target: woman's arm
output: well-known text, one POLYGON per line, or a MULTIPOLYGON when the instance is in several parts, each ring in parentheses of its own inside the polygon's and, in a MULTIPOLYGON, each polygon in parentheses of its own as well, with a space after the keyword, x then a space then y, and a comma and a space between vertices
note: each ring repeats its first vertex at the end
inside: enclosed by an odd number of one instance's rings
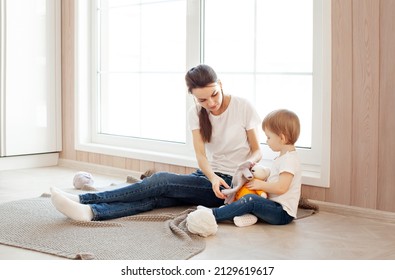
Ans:
POLYGON ((208 160, 206 155, 204 142, 203 141, 199 129, 192 131, 194 149, 199 168, 200 168, 210 181, 212 183, 212 187, 215 194, 218 198, 225 199, 225 195, 219 190, 221 185, 226 188, 230 188, 226 182, 222 178, 218 176, 214 173, 208 160))
POLYGON ((254 163, 256 163, 260 161, 262 157, 262 153, 261 151, 259 142, 256 129, 249 129, 251 130, 247 130, 247 139, 249 143, 251 151, 251 155, 249 159, 248 160, 254 163))

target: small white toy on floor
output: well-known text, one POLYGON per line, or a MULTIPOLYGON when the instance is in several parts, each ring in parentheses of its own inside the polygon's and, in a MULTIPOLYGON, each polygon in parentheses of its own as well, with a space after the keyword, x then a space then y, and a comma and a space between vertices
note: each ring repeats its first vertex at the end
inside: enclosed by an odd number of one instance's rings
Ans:
POLYGON ((81 190, 96 190, 96 188, 94 186, 94 181, 93 177, 90 173, 82 171, 76 173, 73 179, 73 185, 76 189, 81 190))

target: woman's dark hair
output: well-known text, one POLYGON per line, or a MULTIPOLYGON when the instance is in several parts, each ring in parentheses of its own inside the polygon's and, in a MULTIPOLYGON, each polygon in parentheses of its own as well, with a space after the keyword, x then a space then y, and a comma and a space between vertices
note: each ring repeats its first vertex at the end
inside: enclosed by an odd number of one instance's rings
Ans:
MULTIPOLYGON (((192 90, 196 88, 201 88, 205 87, 210 84, 217 82, 217 75, 211 67, 207 65, 202 64, 192 68, 186 73, 185 77, 186 83, 188 90, 188 92, 192 94, 192 90)), ((200 133, 204 142, 210 142, 212 134, 212 126, 206 109, 202 107, 199 112, 200 133)))

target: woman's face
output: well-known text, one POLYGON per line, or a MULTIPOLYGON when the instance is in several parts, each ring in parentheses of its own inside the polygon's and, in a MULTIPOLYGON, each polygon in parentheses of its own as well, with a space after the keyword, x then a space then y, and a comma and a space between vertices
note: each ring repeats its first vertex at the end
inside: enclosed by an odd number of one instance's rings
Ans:
POLYGON ((221 89, 221 85, 218 83, 212 83, 202 88, 198 88, 192 89, 191 93, 193 94, 200 105, 207 110, 209 110, 212 114, 216 115, 221 113, 220 110, 223 101, 223 97, 221 89))

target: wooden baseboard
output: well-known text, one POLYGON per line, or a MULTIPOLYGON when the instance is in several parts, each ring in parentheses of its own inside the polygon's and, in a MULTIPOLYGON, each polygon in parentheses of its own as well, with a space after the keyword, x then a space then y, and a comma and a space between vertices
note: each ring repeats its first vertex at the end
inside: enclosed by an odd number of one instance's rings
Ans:
POLYGON ((319 207, 319 211, 323 211, 343 215, 348 216, 352 216, 364 218, 370 218, 382 222, 395 223, 395 213, 391 212, 383 211, 367 208, 358 207, 338 204, 320 201, 314 200, 309 200, 309 201, 318 205, 319 207))

